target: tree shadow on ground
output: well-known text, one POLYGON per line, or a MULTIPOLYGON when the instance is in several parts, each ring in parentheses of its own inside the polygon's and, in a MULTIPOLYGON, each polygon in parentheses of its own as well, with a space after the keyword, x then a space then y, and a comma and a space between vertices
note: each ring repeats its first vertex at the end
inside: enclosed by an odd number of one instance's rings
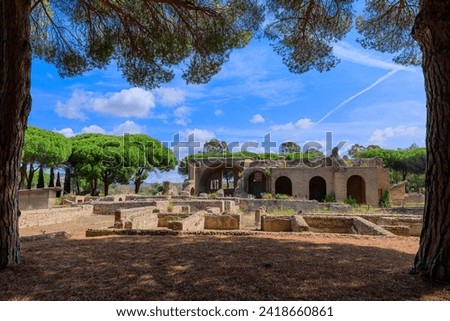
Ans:
POLYGON ((415 254, 371 246, 369 240, 365 240, 362 245, 347 244, 334 241, 317 243, 306 238, 299 240, 275 237, 231 236, 126 236, 79 240, 63 239, 46 240, 23 243, 22 248, 24 263, 17 267, 0 272, 0 300, 7 300, 321 300, 450 300, 450 292, 444 288, 433 286, 420 278, 408 274, 415 254))

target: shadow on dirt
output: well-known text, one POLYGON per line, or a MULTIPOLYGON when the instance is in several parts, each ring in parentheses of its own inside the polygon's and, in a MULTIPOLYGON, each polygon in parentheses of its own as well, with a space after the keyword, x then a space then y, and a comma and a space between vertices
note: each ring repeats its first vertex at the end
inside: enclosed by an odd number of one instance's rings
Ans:
POLYGON ((306 238, 299 240, 275 237, 229 236, 163 236, 143 236, 139 237, 114 237, 79 240, 64 239, 38 240, 22 244, 23 264, 12 269, 0 271, 0 300, 7 300, 399 300, 450 299, 450 291, 434 287, 417 276, 408 275, 415 255, 388 249, 373 247, 367 239, 362 246, 333 241, 325 242, 311 242, 306 238))

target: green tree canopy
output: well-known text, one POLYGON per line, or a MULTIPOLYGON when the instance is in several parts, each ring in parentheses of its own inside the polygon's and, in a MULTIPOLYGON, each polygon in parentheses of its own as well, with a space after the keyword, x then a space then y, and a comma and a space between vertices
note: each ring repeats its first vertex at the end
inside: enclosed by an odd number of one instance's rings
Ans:
POLYGON ((279 151, 280 155, 283 155, 295 153, 300 153, 301 151, 300 147, 297 143, 293 142, 283 142, 280 146, 279 151))
POLYGON ((214 138, 209 141, 205 142, 203 146, 203 153, 205 154, 216 155, 224 153, 227 153, 227 143, 214 138))
POLYGON ((125 1, 109 0, 93 1, 79 0, 38 1, 34 0, 31 14, 32 30, 31 44, 34 54, 55 65, 62 76, 72 76, 93 68, 102 68, 108 65, 112 60, 116 61, 124 76, 132 84, 152 88, 170 80, 174 77, 173 67, 182 68, 182 76, 188 83, 201 83, 206 82, 219 71, 222 64, 227 60, 231 50, 245 46, 251 38, 253 32, 258 28, 262 18, 262 11, 255 0, 208 1, 144 0, 125 1))
POLYGON ((109 186, 113 183, 128 183, 133 169, 123 166, 123 138, 116 136, 112 136, 100 134, 83 134, 72 137, 73 151, 69 159, 70 164, 74 171, 74 175, 78 178, 86 179, 89 183, 91 195, 96 195, 98 192, 97 188, 99 180, 103 183, 105 196, 108 195, 109 186))
POLYGON ((177 162, 172 151, 166 147, 159 141, 149 136, 142 134, 124 135, 124 166, 130 168, 134 173, 132 178, 135 186, 135 193, 139 193, 140 187, 144 180, 148 178, 149 173, 156 170, 166 172, 175 168, 177 162))
POLYGON ((378 157, 382 159, 385 166, 393 170, 400 172, 402 176, 402 180, 406 180, 408 173, 420 174, 424 174, 426 167, 426 148, 411 148, 400 150, 392 150, 377 148, 379 149, 372 149, 364 151, 359 154, 360 157, 365 158, 378 157))
POLYGON ((24 146, 22 156, 21 176, 22 186, 25 179, 27 180, 27 188, 30 189, 35 171, 42 167, 56 167, 65 163, 68 159, 72 150, 70 142, 66 137, 61 134, 50 131, 33 126, 29 126, 26 132, 24 146))

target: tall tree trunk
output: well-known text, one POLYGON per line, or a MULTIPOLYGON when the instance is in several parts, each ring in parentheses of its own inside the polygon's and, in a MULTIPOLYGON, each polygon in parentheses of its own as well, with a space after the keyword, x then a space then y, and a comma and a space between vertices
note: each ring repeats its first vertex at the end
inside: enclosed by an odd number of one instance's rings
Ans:
POLYGON ((426 195, 423 224, 423 228, 420 239, 420 246, 416 256, 413 271, 417 272, 434 280, 450 280, 450 267, 449 263, 450 247, 450 169, 449 165, 450 149, 450 16, 450 0, 424 0, 414 25, 413 36, 420 44, 423 54, 423 67, 427 99, 427 133, 426 137, 427 153, 426 186, 426 195))
POLYGON ((18 204, 19 172, 24 135, 31 106, 30 84, 31 70, 30 25, 29 18, 31 1, 17 0, 0 0, 0 30, 1 34, 0 59, 0 269, 18 264, 21 260, 20 255, 19 232, 18 220, 20 213, 18 204))
POLYGON ((25 163, 23 163, 20 168, 20 175, 19 186, 19 190, 25 189, 23 188, 26 186, 24 186, 27 174, 27 164, 25 163))
POLYGON ((139 168, 136 173, 135 176, 134 184, 135 186, 135 191, 134 189, 135 194, 139 194, 140 190, 140 188, 143 182, 142 178, 143 172, 144 174, 144 170, 143 168, 139 168))
POLYGON ((31 189, 32 187, 33 180, 35 172, 40 169, 38 168, 40 167, 34 168, 34 167, 32 163, 30 163, 29 170, 27 178, 27 189, 31 189))

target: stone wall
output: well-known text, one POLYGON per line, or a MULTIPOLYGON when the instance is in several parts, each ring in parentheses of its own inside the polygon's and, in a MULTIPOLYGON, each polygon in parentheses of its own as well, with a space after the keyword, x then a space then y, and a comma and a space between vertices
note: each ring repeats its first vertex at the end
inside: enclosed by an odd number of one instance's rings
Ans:
POLYGON ((208 214, 204 211, 200 211, 180 221, 175 221, 169 222, 168 227, 168 228, 173 230, 190 231, 199 231, 203 230, 205 223, 205 214, 208 214))
POLYGON ((391 236, 394 235, 382 227, 379 226, 371 222, 360 217, 354 217, 353 220, 353 225, 355 229, 357 234, 368 235, 378 235, 391 236))
POLYGON ((266 215, 262 215, 261 218, 261 230, 263 231, 278 232, 291 232, 292 230, 292 216, 280 216, 266 215))
POLYGON ((51 208, 55 205, 56 197, 56 192, 54 188, 39 188, 41 189, 19 190, 19 210, 45 209, 51 208))
POLYGON ((402 235, 406 235, 405 229, 409 231, 406 233, 410 236, 420 236, 422 229, 422 223, 423 221, 422 216, 416 215, 394 215, 388 216, 385 214, 369 214, 360 216, 373 223, 393 232, 395 234, 402 235))
POLYGON ((317 211, 327 206, 327 204, 318 202, 313 200, 312 201, 304 200, 290 200, 268 199, 248 199, 240 198, 242 199, 237 199, 237 203, 240 209, 244 212, 250 212, 265 207, 267 212, 283 210, 292 209, 297 212, 301 210, 304 212, 310 212, 317 211))
POLYGON ((205 216, 204 229, 225 230, 239 230, 240 228, 241 215, 215 215, 207 214, 205 216))
POLYGON ((168 227, 169 222, 174 221, 179 221, 184 219, 188 217, 191 214, 177 213, 159 213, 158 216, 158 227, 168 227))
POLYGON ((124 209, 120 209, 115 212, 115 228, 138 229, 156 229, 158 225, 158 214, 153 211, 155 207, 139 207, 141 208, 124 209))
POLYGON ((345 233, 352 234, 355 232, 353 228, 353 218, 344 216, 319 215, 304 215, 303 217, 306 222, 310 227, 310 232, 327 233, 345 233))
POLYGON ((147 202, 122 202, 118 203, 112 202, 98 202, 93 205, 93 213, 99 215, 110 215, 115 214, 116 211, 122 209, 138 208, 141 207, 156 206, 156 202, 154 201, 149 201, 151 202, 145 201, 147 202))
POLYGON ((48 225, 61 223, 73 220, 81 217, 85 217, 89 216, 93 214, 93 207, 90 205, 84 205, 67 208, 63 207, 59 208, 46 209, 34 210, 22 210, 19 219, 19 227, 27 227, 48 225))
POLYGON ((389 190, 390 192, 391 201, 392 205, 397 206, 403 206, 404 202, 406 186, 407 182, 405 181, 391 186, 389 190))
POLYGON ((310 227, 309 226, 304 219, 302 215, 294 215, 293 217, 292 215, 291 228, 293 232, 299 232, 310 231, 310 227))

